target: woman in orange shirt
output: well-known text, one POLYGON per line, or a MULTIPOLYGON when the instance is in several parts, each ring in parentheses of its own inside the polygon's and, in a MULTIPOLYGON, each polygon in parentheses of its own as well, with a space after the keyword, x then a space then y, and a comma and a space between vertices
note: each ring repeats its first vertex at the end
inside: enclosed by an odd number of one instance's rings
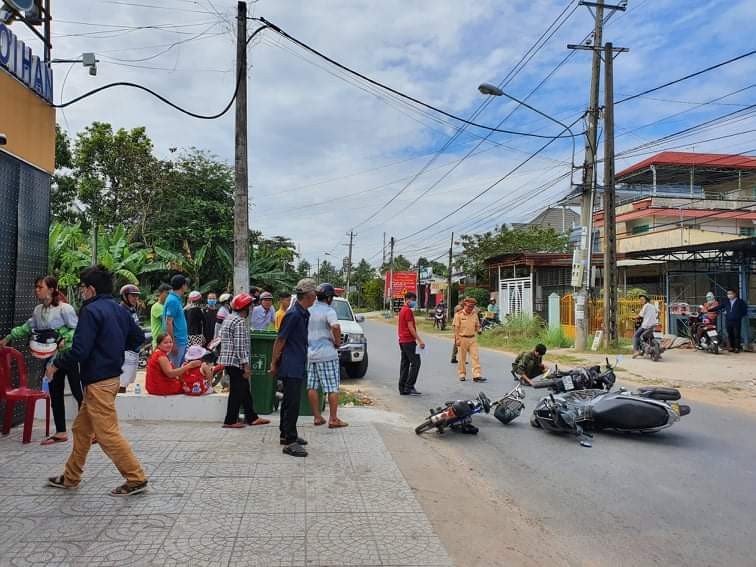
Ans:
POLYGON ((175 395, 183 393, 180 376, 192 369, 198 367, 203 363, 199 360, 189 362, 178 368, 174 368, 167 355, 173 350, 173 340, 171 336, 162 334, 157 337, 157 347, 148 360, 145 386, 148 393, 154 395, 175 395))

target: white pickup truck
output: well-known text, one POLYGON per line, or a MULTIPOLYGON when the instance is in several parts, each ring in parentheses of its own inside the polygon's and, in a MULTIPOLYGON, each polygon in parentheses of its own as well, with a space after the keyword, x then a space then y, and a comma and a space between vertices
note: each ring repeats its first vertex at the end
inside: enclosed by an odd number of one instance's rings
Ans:
POLYGON ((335 296, 332 305, 337 314, 342 334, 342 345, 339 350, 340 362, 345 369, 349 378, 363 378, 367 372, 368 364, 367 341, 363 330, 360 324, 365 320, 363 316, 354 314, 347 299, 335 296))

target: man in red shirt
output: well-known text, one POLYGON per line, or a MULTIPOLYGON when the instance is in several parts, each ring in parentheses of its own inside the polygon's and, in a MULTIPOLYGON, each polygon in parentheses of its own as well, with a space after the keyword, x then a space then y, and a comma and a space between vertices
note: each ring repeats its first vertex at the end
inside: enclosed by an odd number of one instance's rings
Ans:
POLYGON ((399 314, 398 327, 398 336, 401 355, 399 386, 400 395, 421 395, 414 387, 417 379, 421 362, 420 356, 417 352, 417 347, 424 350, 425 344, 419 336, 417 332, 413 310, 416 305, 417 295, 413 292, 407 292, 404 297, 405 302, 399 314))

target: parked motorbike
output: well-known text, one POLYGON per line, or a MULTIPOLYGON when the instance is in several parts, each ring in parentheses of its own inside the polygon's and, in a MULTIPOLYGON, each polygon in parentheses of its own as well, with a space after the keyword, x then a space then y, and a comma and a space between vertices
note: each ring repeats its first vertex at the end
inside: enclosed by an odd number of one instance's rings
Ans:
POLYGON ((445 306, 441 305, 435 307, 433 318, 434 316, 434 327, 436 327, 443 331, 445 330, 447 318, 445 306))
POLYGON ((138 363, 138 368, 142 369, 146 368, 148 360, 152 353, 152 335, 150 330, 143 328, 143 331, 145 335, 145 342, 139 352, 138 363))
POLYGON ((502 397, 491 403, 491 408, 494 412, 494 417, 499 420, 502 424, 508 424, 519 416, 524 408, 523 402, 525 395, 519 382, 515 387, 502 397))
POLYGON ((610 430, 639 433, 654 433, 671 426, 683 416, 690 414, 690 406, 679 403, 681 395, 677 389, 656 387, 643 387, 634 392, 628 391, 623 388, 612 392, 605 389, 567 389, 562 380, 550 379, 533 384, 537 388, 551 388, 554 392, 543 398, 537 405, 530 420, 531 426, 554 432, 569 432, 575 434, 580 444, 586 447, 592 446, 592 436, 591 431, 610 430))
MULTIPOLYGON (((640 337, 640 351, 643 356, 647 356, 655 362, 661 360, 661 355, 663 351, 660 341, 655 335, 656 328, 647 329, 640 337)), ((641 327, 641 318, 636 318, 635 325, 636 330, 641 327)))
POLYGON ((446 402, 445 407, 431 408, 429 417, 415 428, 415 433, 419 435, 434 428, 441 434, 446 428, 463 433, 472 434, 478 434, 478 428, 471 424, 473 415, 483 412, 489 413, 493 404, 485 393, 480 392, 478 396, 471 400, 459 400, 446 402))
POLYGON ((719 354, 719 344, 720 340, 715 322, 710 319, 702 306, 700 306, 700 311, 698 315, 689 317, 689 337, 694 347, 715 354, 719 354), (697 330, 703 327, 704 331, 698 341, 696 338, 697 330))

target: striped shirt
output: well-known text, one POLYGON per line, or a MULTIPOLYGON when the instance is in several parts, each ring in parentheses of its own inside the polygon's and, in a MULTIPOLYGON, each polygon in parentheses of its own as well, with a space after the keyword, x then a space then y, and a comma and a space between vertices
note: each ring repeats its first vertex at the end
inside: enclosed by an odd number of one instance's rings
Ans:
POLYGON ((249 364, 250 354, 250 338, 248 326, 244 319, 236 313, 232 313, 225 318, 220 330, 219 335, 221 339, 221 352, 218 361, 219 364, 240 368, 245 364, 249 364))

